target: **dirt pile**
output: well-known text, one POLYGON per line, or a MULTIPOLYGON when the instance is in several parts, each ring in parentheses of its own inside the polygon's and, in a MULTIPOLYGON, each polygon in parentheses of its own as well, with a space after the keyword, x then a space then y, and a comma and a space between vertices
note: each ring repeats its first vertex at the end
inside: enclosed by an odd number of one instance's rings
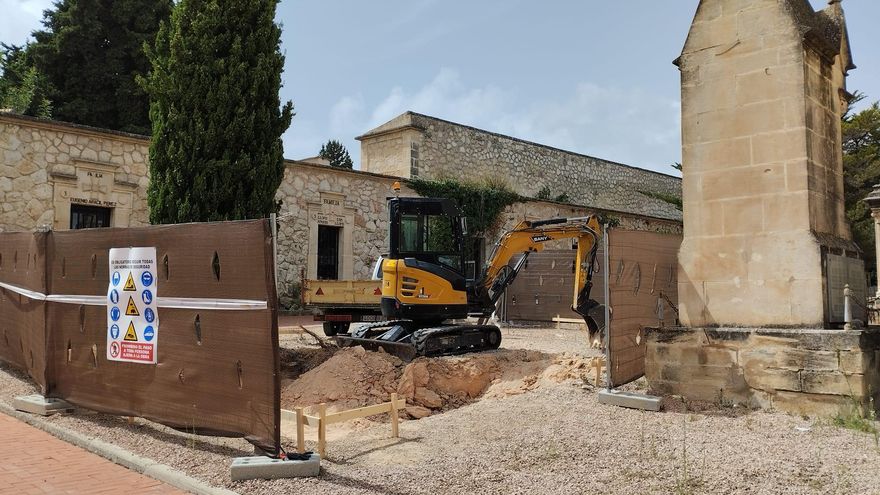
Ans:
POLYGON ((405 367, 397 392, 411 403, 432 410, 446 410, 462 406, 478 398, 494 398, 520 394, 544 385, 555 384, 574 379, 583 379, 590 369, 591 359, 575 355, 553 355, 536 351, 518 350, 502 350, 496 352, 445 358, 419 358, 405 367))
POLYGON ((311 406, 326 402, 330 410, 340 410, 387 401, 390 393, 395 392, 404 364, 400 359, 383 352, 369 352, 360 347, 351 347, 341 349, 323 363, 282 387, 282 407, 289 409, 298 406, 311 406))
POLYGON ((582 380, 589 373, 592 359, 578 355, 558 355, 526 350, 504 350, 453 357, 419 358, 408 364, 384 352, 371 352, 359 347, 341 349, 325 362, 286 385, 282 391, 282 407, 312 406, 325 402, 330 410, 339 410, 387 401, 391 392, 397 392, 399 396, 407 399, 409 415, 418 419, 436 412, 457 408, 480 398, 494 398, 520 394, 545 385, 556 384, 569 380, 582 380))

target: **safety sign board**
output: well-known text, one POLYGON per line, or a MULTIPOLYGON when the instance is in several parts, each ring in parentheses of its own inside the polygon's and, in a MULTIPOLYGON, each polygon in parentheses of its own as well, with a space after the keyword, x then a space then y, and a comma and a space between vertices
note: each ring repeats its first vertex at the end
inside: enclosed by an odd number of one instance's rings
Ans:
POLYGON ((153 364, 157 362, 157 348, 159 324, 157 303, 158 283, 156 276, 156 249, 152 247, 135 247, 131 248, 110 248, 109 259, 110 277, 107 295, 107 359, 113 361, 153 364))

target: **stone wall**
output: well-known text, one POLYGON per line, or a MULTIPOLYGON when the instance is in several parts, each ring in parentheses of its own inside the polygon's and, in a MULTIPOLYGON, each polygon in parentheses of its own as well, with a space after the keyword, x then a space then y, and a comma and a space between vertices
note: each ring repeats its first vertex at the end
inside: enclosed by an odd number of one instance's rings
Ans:
POLYGON ((681 182, 678 178, 542 145, 411 112, 408 112, 360 137, 362 153, 361 167, 367 171, 388 173, 404 177, 418 177, 430 179, 449 178, 474 182, 503 181, 520 195, 533 196, 546 186, 554 196, 566 193, 572 202, 598 208, 677 220, 681 220, 681 212, 672 205, 650 194, 681 197, 681 182))
POLYGON ((679 291, 682 323, 689 326, 723 325, 742 326, 802 325, 821 328, 827 320, 822 250, 857 252, 843 216, 842 173, 840 141, 840 96, 845 93, 845 71, 850 65, 843 38, 842 15, 837 4, 818 14, 803 0, 702 0, 680 59, 682 98, 684 237, 680 252, 679 291), (837 42, 837 52, 829 55, 827 47, 837 42))
POLYGON ((30 230, 42 226, 49 226, 57 230, 69 229, 71 204, 78 204, 111 208, 111 226, 145 226, 149 221, 146 201, 148 141, 145 137, 7 114, 0 114, 0 214, 0 229, 9 231, 30 230))
POLYGON ((646 379, 654 393, 681 395, 689 398, 728 405, 737 404, 810 416, 831 416, 852 414, 854 407, 880 404, 880 330, 851 331, 827 330, 719 328, 664 328, 647 331, 646 379))
MULTIPOLYGON (((503 233, 512 229, 523 220, 537 220, 564 217, 580 217, 595 214, 614 220, 619 228, 623 229, 675 234, 681 234, 682 226, 681 222, 617 213, 611 213, 585 207, 555 202, 536 200, 509 205, 501 214, 499 225, 487 237, 490 248, 503 233)), ((571 240, 566 240, 555 243, 547 243, 545 249, 563 249, 571 247, 571 240)))
MULTIPOLYGON (((282 304, 290 306, 297 295, 303 277, 315 280, 317 268, 317 235, 318 225, 340 226, 342 233, 340 244, 340 279, 369 279, 375 262, 388 246, 388 218, 386 199, 394 194, 392 185, 398 178, 300 162, 286 161, 284 177, 276 197, 283 202, 279 213, 278 248, 278 271, 279 293, 282 297, 282 304)), ((404 183, 400 194, 404 196, 416 196, 404 183)))

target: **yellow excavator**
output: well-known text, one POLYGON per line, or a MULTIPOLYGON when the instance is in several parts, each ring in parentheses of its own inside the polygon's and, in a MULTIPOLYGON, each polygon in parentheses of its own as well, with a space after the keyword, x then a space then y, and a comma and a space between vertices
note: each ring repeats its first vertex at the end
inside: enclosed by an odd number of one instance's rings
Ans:
POLYGON ((512 230, 501 236, 480 276, 468 281, 464 274, 463 240, 466 236, 466 220, 453 200, 445 198, 408 198, 395 197, 387 199, 390 218, 390 247, 381 264, 381 310, 385 321, 362 325, 349 335, 336 337, 342 346, 360 345, 373 350, 381 349, 404 358, 466 353, 498 348, 502 337, 499 327, 486 323, 495 311, 497 302, 525 264, 530 254, 541 251, 546 243, 562 239, 575 239, 578 245, 572 310, 584 318, 589 330, 591 343, 599 340, 600 328, 595 318, 601 311, 601 305, 590 297, 600 235, 600 224, 597 217, 560 218, 521 222, 512 230), (477 318, 477 323, 466 323, 467 318, 477 318), (518 255, 522 256, 511 267, 511 262, 518 255))

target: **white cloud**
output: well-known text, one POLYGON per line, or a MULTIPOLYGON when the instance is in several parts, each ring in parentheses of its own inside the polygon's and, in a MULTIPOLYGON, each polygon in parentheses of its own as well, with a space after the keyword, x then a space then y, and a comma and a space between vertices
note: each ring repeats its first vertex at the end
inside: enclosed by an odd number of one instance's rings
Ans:
POLYGON ((352 132, 358 132, 351 125, 360 123, 365 107, 364 98, 360 95, 344 97, 331 107, 330 114, 330 134, 338 138, 349 137, 354 137, 346 135, 352 132))
POLYGON ((410 93, 400 87, 393 88, 388 96, 376 106, 370 116, 368 127, 374 127, 383 123, 406 111, 413 111, 467 123, 473 122, 487 115, 497 115, 505 111, 505 107, 513 103, 513 93, 490 85, 482 88, 467 88, 457 71, 443 67, 434 79, 417 91, 410 93))
POLYGON ((0 17, 0 32, 3 36, 0 40, 8 44, 23 44, 28 38, 33 30, 41 28, 40 22, 44 10, 52 7, 52 0, 0 0, 0 10, 4 15, 0 17))
POLYGON ((356 158, 359 144, 352 138, 409 110, 576 152, 668 173, 675 173, 668 165, 680 159, 680 105, 678 101, 658 97, 640 89, 600 86, 586 81, 566 92, 524 105, 515 90, 495 86, 469 87, 456 70, 445 68, 420 89, 412 90, 398 86, 391 89, 384 99, 371 105, 360 95, 342 97, 330 110, 329 120, 330 134, 343 140, 356 158))

